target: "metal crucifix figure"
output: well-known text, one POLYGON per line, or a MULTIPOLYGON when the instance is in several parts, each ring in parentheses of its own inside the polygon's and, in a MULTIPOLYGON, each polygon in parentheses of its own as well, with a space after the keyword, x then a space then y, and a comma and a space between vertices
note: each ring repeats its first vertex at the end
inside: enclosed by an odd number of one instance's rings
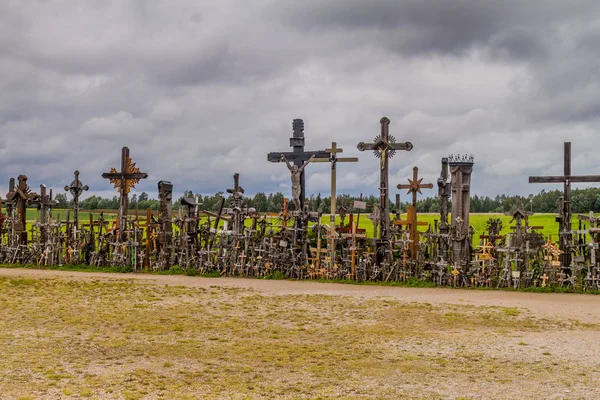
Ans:
POLYGON ((302 203, 301 199, 302 195, 302 184, 301 177, 303 172, 305 168, 311 161, 316 155, 313 155, 299 167, 296 165, 291 165, 284 155, 282 153, 281 157, 281 161, 286 163, 287 166, 291 173, 292 193, 292 200, 295 206, 296 211, 302 211, 302 203))
POLYGON ((147 173, 142 173, 131 160, 128 147, 122 147, 121 166, 121 170, 119 173, 115 168, 111 168, 110 173, 103 173, 102 177, 109 180, 119 191, 120 199, 118 233, 118 241, 123 241, 124 237, 124 233, 126 226, 126 222, 128 206, 128 195, 130 191, 140 180, 148 177, 147 173))

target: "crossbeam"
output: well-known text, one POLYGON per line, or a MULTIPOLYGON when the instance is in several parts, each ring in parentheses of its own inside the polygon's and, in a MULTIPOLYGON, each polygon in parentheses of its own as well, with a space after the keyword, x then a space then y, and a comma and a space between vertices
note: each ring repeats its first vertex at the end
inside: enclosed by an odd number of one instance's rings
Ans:
POLYGON ((567 181, 571 183, 595 183, 600 182, 600 175, 592 175, 570 176, 566 176, 533 176, 529 177, 529 183, 563 183, 567 181))

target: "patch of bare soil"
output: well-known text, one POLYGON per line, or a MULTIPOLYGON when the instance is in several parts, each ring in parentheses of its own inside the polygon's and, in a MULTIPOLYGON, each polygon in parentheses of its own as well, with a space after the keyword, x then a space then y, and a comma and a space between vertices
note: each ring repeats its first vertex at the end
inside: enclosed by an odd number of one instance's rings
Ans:
POLYGON ((438 289, 421 289, 245 279, 87 273, 33 270, 0 269, 0 399, 109 398, 121 399, 202 398, 252 399, 291 398, 347 398, 370 399, 428 398, 452 399, 509 398, 599 398, 600 368, 600 309, 597 296, 438 289))

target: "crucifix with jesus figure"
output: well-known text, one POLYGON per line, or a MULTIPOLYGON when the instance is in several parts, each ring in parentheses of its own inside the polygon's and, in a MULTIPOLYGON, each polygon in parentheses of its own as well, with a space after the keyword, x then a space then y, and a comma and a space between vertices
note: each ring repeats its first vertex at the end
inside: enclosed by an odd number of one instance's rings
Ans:
POLYGON ((375 156, 380 159, 380 202, 379 206, 380 214, 380 219, 379 224, 380 228, 380 232, 377 249, 376 265, 380 265, 383 260, 381 248, 389 245, 389 238, 390 220, 388 200, 389 198, 389 159, 395 155, 396 151, 408 151, 412 150, 413 146, 410 142, 400 143, 396 143, 395 138, 389 134, 389 127, 390 121, 387 117, 383 117, 380 121, 381 127, 381 133, 375 137, 374 143, 368 143, 360 142, 357 147, 359 151, 372 150, 375 156))

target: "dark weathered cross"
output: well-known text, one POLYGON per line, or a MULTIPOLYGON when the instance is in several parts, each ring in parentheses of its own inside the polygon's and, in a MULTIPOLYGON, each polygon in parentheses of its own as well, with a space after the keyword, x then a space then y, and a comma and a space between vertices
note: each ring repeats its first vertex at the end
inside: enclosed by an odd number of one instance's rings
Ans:
MULTIPOLYGON (((304 131, 304 123, 302 119, 293 119, 293 136, 290 140, 290 146, 294 150, 291 152, 274 152, 268 153, 267 158, 269 162, 282 162, 282 154, 290 162, 297 166, 299 168, 314 155, 317 158, 328 158, 330 154, 325 151, 304 151, 305 142, 304 131)), ((303 169, 300 178, 301 190, 300 203, 303 208, 305 197, 305 173, 303 169)))
POLYGON ((77 169, 74 173, 74 179, 70 185, 71 186, 65 186, 63 190, 70 192, 73 198, 74 219, 74 223, 75 231, 79 230, 78 229, 78 222, 79 202, 79 198, 83 192, 88 190, 89 188, 88 186, 83 184, 79 179, 79 172, 77 169))
POLYGON ((52 206, 56 205, 56 201, 53 200, 52 195, 52 189, 51 188, 48 195, 46 186, 42 184, 40 187, 40 195, 38 199, 38 206, 40 211, 41 217, 40 233, 41 239, 41 243, 45 245, 48 237, 47 233, 48 233, 47 225, 49 221, 48 220, 51 215, 52 206))
POLYGON ((397 150, 401 150, 408 151, 412 150, 413 146, 410 142, 400 143, 396 143, 394 137, 389 135, 389 127, 390 121, 387 117, 383 117, 380 121, 381 127, 381 134, 376 137, 373 143, 368 143, 360 142, 357 147, 359 151, 373 150, 376 157, 380 158, 380 219, 380 243, 383 244, 389 241, 389 229, 390 221, 388 201, 389 193, 389 158, 393 157, 397 150))
POLYGON ((424 184, 422 183, 423 179, 418 177, 418 167, 413 167, 413 179, 408 179, 409 184, 400 184, 396 186, 399 190, 408 189, 407 194, 412 194, 412 205, 410 205, 407 214, 411 219, 407 218, 410 224, 410 236, 411 242, 410 246, 412 259, 416 260, 419 242, 418 232, 417 225, 418 227, 417 214, 417 194, 422 194, 421 189, 432 189, 434 185, 430 183, 424 184))
POLYGON ((18 185, 14 186, 14 180, 12 177, 9 186, 10 192, 6 195, 7 200, 12 203, 12 207, 16 207, 18 219, 15 224, 15 230, 18 234, 19 240, 19 244, 27 245, 28 241, 28 236, 26 228, 26 209, 29 204, 36 201, 40 196, 36 193, 31 191, 27 183, 27 175, 19 175, 18 180, 18 185))
POLYGON ((570 268, 571 258, 572 235, 571 228, 572 209, 571 202, 571 183, 585 183, 600 182, 600 175, 585 175, 575 176, 571 175, 571 142, 564 142, 564 175, 560 176, 529 176, 529 183, 563 183, 564 187, 564 195, 562 205, 562 215, 556 219, 562 218, 562 232, 560 232, 560 239, 559 243, 560 249, 563 252, 561 256, 562 258, 563 268, 570 268))
POLYGON ((119 191, 120 197, 118 236, 117 238, 118 242, 123 240, 125 231, 128 206, 128 195, 130 191, 140 180, 148 177, 147 173, 142 173, 131 160, 128 147, 122 147, 121 164, 121 172, 112 167, 109 173, 103 173, 102 177, 109 180, 119 191))
POLYGON ((244 190, 239 184, 239 173, 235 173, 234 176, 234 188, 232 189, 227 189, 227 193, 233 194, 235 199, 236 198, 240 198, 243 193, 244 195, 244 190))
POLYGON ((233 216, 233 231, 240 236, 243 232, 244 227, 241 208, 243 207, 242 196, 244 194, 244 190, 239 184, 239 173, 235 173, 233 177, 234 177, 234 189, 227 189, 227 193, 232 194, 232 199, 230 203, 231 208, 226 211, 233 216))
POLYGON ((338 158, 337 154, 343 152, 343 149, 337 147, 337 142, 332 142, 331 148, 325 150, 330 156, 326 158, 313 158, 310 162, 327 162, 331 163, 331 194, 330 229, 329 235, 330 241, 329 245, 331 254, 331 264, 335 263, 335 250, 334 242, 335 232, 336 204, 336 184, 337 180, 336 175, 336 166, 338 162, 358 162, 358 158, 354 157, 344 158, 338 158))

